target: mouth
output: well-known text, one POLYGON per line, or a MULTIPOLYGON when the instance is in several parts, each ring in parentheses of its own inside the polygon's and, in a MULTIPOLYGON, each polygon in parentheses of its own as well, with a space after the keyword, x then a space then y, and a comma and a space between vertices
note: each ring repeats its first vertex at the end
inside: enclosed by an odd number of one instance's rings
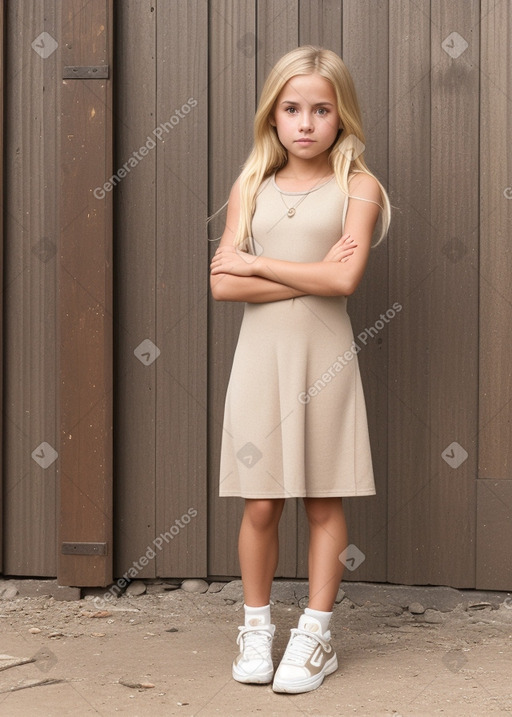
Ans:
POLYGON ((308 145, 313 143, 315 141, 311 139, 300 139, 295 141, 297 142, 295 143, 301 144, 308 145))

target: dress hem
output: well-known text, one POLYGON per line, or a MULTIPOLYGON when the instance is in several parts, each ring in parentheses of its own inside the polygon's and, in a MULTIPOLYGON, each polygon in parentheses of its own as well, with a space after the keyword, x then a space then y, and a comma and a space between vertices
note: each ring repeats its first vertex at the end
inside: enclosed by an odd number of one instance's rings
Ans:
POLYGON ((301 498, 316 498, 339 497, 352 497, 376 495, 376 490, 370 491, 346 492, 340 493, 340 491, 329 492, 292 494, 288 493, 286 495, 250 494, 234 493, 219 494, 219 498, 230 497, 239 497, 247 499, 278 499, 301 498))

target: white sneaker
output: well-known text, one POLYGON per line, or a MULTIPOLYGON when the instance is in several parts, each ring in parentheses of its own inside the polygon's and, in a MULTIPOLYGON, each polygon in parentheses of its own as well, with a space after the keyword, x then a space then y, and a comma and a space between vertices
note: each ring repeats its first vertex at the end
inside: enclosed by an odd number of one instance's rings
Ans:
POLYGON ((330 631, 322 635, 320 622, 313 617, 303 614, 300 618, 298 628, 291 629, 291 636, 283 658, 277 670, 273 683, 274 692, 291 693, 300 693, 314 690, 322 684, 325 676, 334 672, 338 667, 337 657, 330 643, 330 631))
POLYGON ((272 681, 274 670, 271 653, 272 649, 272 643, 276 625, 240 626, 237 642, 240 646, 240 653, 233 662, 232 675, 235 680, 245 683, 266 684, 272 681))

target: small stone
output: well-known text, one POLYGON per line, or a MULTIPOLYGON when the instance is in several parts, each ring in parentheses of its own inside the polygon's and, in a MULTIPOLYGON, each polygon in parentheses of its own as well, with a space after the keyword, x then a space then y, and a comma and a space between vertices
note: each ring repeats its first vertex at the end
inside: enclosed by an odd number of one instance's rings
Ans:
POLYGON ((15 584, 9 583, 0 583, 0 599, 5 600, 13 599, 18 594, 18 590, 15 584))
POLYGON ((468 605, 468 611, 481 610, 487 609, 488 608, 492 608, 492 604, 489 602, 478 602, 480 603, 476 603, 468 605))
POLYGON ((213 582, 209 584, 208 592, 213 593, 217 593, 219 592, 225 587, 226 583, 222 582, 213 582))
POLYGON ((134 681, 120 679, 118 684, 134 689, 148 689, 156 687, 153 683, 147 682, 132 682, 134 681))
POLYGON ((146 586, 144 582, 140 580, 136 580, 131 582, 126 589, 125 594, 131 596, 139 596, 146 593, 146 586))
POLYGON ((338 590, 337 596, 336 596, 335 600, 335 604, 338 604, 342 602, 346 594, 344 590, 340 587, 338 590))
POLYGON ((412 614, 416 614, 420 615, 425 613, 425 609, 421 603, 417 602, 413 602, 408 606, 408 611, 412 614))
POLYGON ((372 608, 370 614, 374 617, 394 617, 398 616, 402 614, 402 609, 397 606, 388 605, 386 606, 379 606, 372 608))
POLYGON ((438 624, 443 622, 443 618, 439 612, 434 610, 429 609, 424 612, 424 619, 426 623, 433 624, 438 624))
POLYGON ((176 590, 180 588, 180 584, 171 583, 167 583, 162 587, 164 587, 164 591, 167 592, 176 590))
POLYGON ((399 618, 393 617, 386 620, 385 625, 389 627, 396 628, 400 628, 402 623, 401 622, 399 618))
POLYGON ((104 618, 109 617, 113 614, 109 611, 104 610, 102 611, 91 612, 89 611, 82 611, 79 615, 89 618, 104 618))
POLYGON ((41 629, 36 627, 32 627, 27 631, 32 634, 37 634, 41 633, 41 629))
POLYGON ((208 591, 208 584, 205 580, 199 579, 189 579, 183 581, 180 588, 186 592, 195 593, 204 593, 208 591))
POLYGON ((221 597, 226 600, 229 599, 233 601, 233 602, 229 604, 234 604, 235 602, 239 602, 243 603, 244 598, 242 582, 240 579, 235 581, 231 581, 226 584, 225 585, 221 592, 221 597))
POLYGON ((304 609, 308 606, 309 602, 309 596, 306 595, 306 596, 301 597, 298 602, 298 604, 299 608, 304 609))

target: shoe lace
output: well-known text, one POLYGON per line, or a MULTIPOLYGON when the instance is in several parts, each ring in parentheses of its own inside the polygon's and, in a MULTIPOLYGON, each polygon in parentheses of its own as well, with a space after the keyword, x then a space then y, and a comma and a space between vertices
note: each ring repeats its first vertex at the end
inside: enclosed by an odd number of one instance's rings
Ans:
POLYGON ((258 626, 254 627, 244 627, 241 629, 237 638, 237 644, 239 644, 242 639, 242 643, 244 655, 247 659, 255 659, 265 657, 267 651, 272 638, 271 634, 267 631, 262 629, 258 626))
POLYGON ((329 650, 330 644, 320 636, 299 628, 293 628, 291 631, 291 638, 282 661, 289 664, 304 665, 311 655, 318 644, 321 644, 324 649, 329 650))

